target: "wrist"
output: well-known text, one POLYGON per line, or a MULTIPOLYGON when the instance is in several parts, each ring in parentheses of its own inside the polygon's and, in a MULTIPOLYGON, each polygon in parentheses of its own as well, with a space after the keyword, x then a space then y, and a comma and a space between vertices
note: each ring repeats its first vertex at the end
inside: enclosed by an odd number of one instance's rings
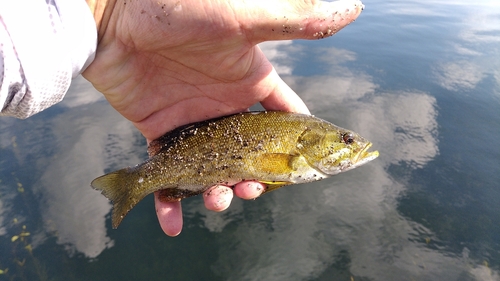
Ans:
POLYGON ((98 42, 102 37, 103 33, 107 26, 114 6, 117 0, 85 0, 90 9, 96 23, 96 27, 98 32, 98 42))

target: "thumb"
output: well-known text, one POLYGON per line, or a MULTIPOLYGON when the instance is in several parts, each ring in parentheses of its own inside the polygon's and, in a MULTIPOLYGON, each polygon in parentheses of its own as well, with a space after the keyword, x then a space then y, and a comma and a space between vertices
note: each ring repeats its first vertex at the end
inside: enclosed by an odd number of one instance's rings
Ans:
POLYGON ((247 24, 241 24, 248 28, 248 36, 253 43, 259 43, 264 41, 294 39, 319 39, 331 36, 355 20, 359 15, 364 7, 360 0, 342 0, 334 2, 312 1, 266 0, 254 2, 255 8, 247 24))

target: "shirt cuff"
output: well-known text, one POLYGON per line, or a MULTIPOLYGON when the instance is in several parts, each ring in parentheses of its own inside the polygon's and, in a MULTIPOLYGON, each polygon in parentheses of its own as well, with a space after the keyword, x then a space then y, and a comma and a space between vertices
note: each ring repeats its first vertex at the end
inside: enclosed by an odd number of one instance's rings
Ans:
POLYGON ((82 0, 25 0, 23 1, 0 1, 0 115, 7 115, 22 118, 26 118, 47 108, 61 101, 68 89, 72 78, 77 76, 93 61, 97 44, 97 31, 93 17, 87 4, 82 0))

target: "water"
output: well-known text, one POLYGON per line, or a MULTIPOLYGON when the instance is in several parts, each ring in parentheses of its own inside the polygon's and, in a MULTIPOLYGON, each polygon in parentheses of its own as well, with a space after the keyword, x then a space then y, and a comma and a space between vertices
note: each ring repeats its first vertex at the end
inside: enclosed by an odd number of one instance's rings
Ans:
POLYGON ((151 196, 142 201, 127 217, 117 231, 110 228, 110 202, 89 187, 90 180, 106 172, 146 160, 145 142, 137 131, 119 115, 82 79, 77 79, 63 103, 26 120, 0 119, 0 258, 1 280, 500 280, 500 40, 500 4, 496 1, 393 1, 367 0, 365 10, 354 24, 330 39, 318 41, 273 42, 262 46, 286 82, 300 94, 315 115, 356 131, 373 141, 382 156, 365 166, 320 182, 283 188, 253 201, 234 200, 229 210, 219 214, 205 210, 200 197, 184 200, 185 228, 178 238, 164 236, 157 223, 151 196))

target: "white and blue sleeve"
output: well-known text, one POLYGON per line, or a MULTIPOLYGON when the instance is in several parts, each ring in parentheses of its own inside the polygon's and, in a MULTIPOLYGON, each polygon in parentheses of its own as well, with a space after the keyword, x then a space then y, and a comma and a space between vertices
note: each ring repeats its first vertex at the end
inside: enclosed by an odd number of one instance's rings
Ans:
POLYGON ((47 108, 61 101, 68 89, 72 78, 77 76, 93 61, 97 44, 97 31, 94 19, 89 8, 84 0, 36 0, 10 1, 0 0, 0 115, 26 118, 47 108))

